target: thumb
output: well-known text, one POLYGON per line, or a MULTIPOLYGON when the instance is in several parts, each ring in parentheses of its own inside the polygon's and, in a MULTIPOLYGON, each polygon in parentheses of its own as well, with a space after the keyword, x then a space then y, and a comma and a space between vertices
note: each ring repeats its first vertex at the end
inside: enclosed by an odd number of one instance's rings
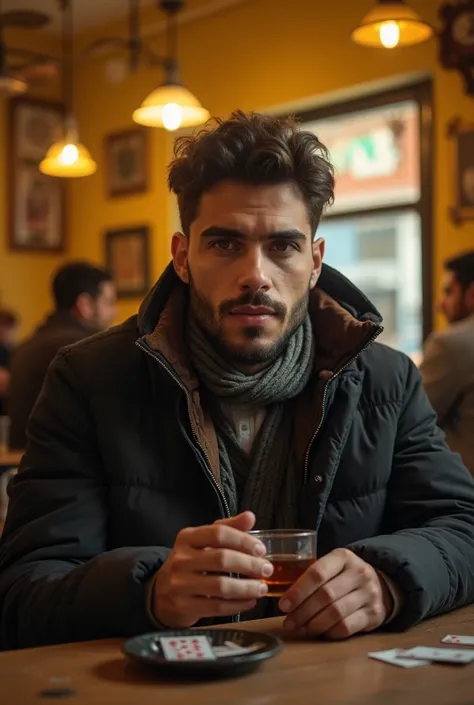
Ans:
POLYGON ((245 511, 233 517, 218 520, 213 523, 220 524, 224 524, 241 531, 247 532, 251 530, 255 524, 256 518, 252 511, 245 511))

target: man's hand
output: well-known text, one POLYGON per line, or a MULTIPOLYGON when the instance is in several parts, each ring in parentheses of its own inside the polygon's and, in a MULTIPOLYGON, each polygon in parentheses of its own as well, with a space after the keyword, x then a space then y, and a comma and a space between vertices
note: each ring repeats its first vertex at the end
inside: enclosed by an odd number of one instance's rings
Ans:
POLYGON ((386 584, 373 567, 346 549, 336 549, 314 563, 282 597, 279 604, 281 610, 288 615, 284 624, 286 628, 301 635, 324 636, 333 639, 343 639, 356 633, 372 631, 384 623, 392 608, 392 598, 386 584))
POLYGON ((272 575, 273 566, 264 559, 265 547, 261 542, 247 533, 254 526, 255 516, 248 511, 228 519, 218 521, 211 525, 184 529, 178 535, 172 552, 156 575, 152 605, 152 610, 156 619, 165 626, 179 628, 190 627, 202 618, 229 616, 252 609, 256 603, 256 599, 264 596, 269 588, 260 579, 272 575), (236 573, 246 578, 230 577, 229 573, 236 573))

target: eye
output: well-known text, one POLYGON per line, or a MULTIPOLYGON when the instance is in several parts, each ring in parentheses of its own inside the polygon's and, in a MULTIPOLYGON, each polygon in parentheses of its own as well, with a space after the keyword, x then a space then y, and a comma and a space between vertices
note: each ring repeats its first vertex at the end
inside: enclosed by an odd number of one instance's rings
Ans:
POLYGON ((211 242, 210 247, 224 252, 231 251, 231 252, 236 250, 238 246, 236 242, 229 238, 221 238, 211 242))
POLYGON ((281 240, 275 240, 272 244, 272 249, 278 252, 285 253, 289 253, 292 251, 296 251, 300 248, 294 243, 289 241, 281 240))

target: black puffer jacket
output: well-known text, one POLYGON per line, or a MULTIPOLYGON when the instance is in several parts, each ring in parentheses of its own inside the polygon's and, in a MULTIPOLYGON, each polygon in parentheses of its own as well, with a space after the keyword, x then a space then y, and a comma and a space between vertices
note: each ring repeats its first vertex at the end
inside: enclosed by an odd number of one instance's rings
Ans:
MULTIPOLYGON (((61 351, 51 369, 30 423, 28 451, 11 489, 11 501, 0 549, 1 647, 5 649, 57 642, 134 634, 152 629, 146 610, 144 582, 163 564, 180 528, 212 522, 225 513, 216 465, 216 446, 211 423, 200 406, 195 381, 185 367, 185 349, 180 346, 184 296, 171 269, 167 270, 144 306, 139 318, 61 351)), ((376 312, 360 291, 331 269, 325 268, 310 306, 318 349, 314 379, 301 399, 295 421, 294 443, 305 471, 300 500, 300 526, 319 528, 319 554, 345 545, 393 579, 404 595, 403 608, 389 628, 404 629, 425 617, 460 606, 474 599, 474 483, 458 456, 448 451, 415 369, 407 357, 373 341, 379 331, 376 312)))

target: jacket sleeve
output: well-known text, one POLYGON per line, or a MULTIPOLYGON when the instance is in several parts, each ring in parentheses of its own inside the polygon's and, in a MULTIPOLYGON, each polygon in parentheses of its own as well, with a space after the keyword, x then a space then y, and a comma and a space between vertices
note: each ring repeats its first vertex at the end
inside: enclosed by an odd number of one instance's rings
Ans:
POLYGON ((146 582, 167 557, 170 549, 157 547, 130 547, 108 550, 107 531, 108 516, 106 484, 87 400, 69 361, 67 350, 60 353, 50 368, 43 390, 33 412, 28 430, 29 444, 18 473, 9 488, 10 500, 5 528, 0 544, 0 650, 106 637, 131 635, 153 629, 146 608, 146 582))
POLYGON ((402 592, 405 597, 400 611, 386 628, 402 631, 427 617, 442 613, 474 601, 474 481, 458 455, 451 452, 445 443, 443 432, 436 426, 436 417, 422 387, 420 376, 413 364, 407 360, 408 368, 405 397, 398 421, 398 430, 386 505, 386 534, 354 543, 348 547, 373 566, 387 575, 402 592))
POLYGON ((420 367, 424 388, 431 403, 437 415, 439 424, 443 425, 446 418, 464 389, 464 378, 460 368, 464 367, 463 360, 452 351, 448 340, 441 334, 433 333, 426 342, 423 359, 420 367))

